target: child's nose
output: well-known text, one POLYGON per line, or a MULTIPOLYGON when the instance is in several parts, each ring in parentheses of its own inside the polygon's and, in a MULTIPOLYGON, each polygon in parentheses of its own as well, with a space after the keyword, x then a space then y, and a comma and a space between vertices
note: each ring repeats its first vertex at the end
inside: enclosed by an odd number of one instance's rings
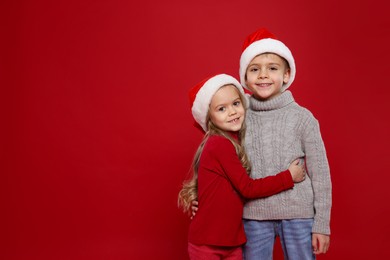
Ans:
POLYGON ((268 74, 266 70, 260 70, 258 76, 260 78, 264 78, 268 77, 268 74))
POLYGON ((236 114, 236 109, 234 107, 230 107, 229 111, 229 115, 233 115, 236 114))

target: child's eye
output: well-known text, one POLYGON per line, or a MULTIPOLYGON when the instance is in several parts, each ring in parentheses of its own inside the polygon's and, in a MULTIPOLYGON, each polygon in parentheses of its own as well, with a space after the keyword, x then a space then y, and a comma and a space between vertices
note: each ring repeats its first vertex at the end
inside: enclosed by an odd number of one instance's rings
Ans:
POLYGON ((223 112, 226 110, 225 107, 222 107, 218 108, 218 111, 223 112))
POLYGON ((270 67, 270 70, 278 70, 278 68, 276 67, 270 67))
POLYGON ((235 106, 238 106, 242 103, 240 101, 236 101, 232 104, 235 106))
POLYGON ((257 72, 258 70, 258 68, 251 68, 250 71, 253 72, 257 72))

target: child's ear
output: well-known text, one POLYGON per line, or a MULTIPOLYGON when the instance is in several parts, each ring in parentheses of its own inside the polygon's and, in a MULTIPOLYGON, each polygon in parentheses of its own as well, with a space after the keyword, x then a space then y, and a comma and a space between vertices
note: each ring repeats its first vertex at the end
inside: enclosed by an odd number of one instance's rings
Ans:
POLYGON ((285 73, 284 74, 283 81, 285 85, 289 80, 290 78, 290 69, 286 69, 285 73))

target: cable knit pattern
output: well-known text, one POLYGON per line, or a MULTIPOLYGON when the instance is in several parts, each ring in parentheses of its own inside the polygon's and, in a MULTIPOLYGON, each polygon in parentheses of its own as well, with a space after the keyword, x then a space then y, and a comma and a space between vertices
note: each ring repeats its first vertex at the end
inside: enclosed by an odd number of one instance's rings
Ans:
POLYGON ((285 91, 278 97, 263 102, 250 97, 250 105, 246 119, 247 129, 245 143, 246 151, 252 164, 252 177, 256 179, 276 174, 287 169, 292 161, 299 157, 305 159, 309 178, 298 184, 292 189, 267 198, 254 200, 247 202, 244 209, 244 219, 267 220, 309 218, 314 218, 313 233, 330 234, 331 188, 331 183, 329 167, 325 149, 320 132, 319 124, 310 111, 298 105, 295 101, 290 91, 285 91))

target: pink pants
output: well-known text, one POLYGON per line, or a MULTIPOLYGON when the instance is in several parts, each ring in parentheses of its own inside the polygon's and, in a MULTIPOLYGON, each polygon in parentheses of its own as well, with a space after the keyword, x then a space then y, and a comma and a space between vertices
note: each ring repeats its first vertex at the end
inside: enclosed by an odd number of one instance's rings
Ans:
POLYGON ((188 247, 189 256, 191 260, 219 260, 223 259, 232 260, 242 260, 243 255, 242 254, 242 246, 234 247, 211 246, 205 245, 197 245, 190 243, 189 242, 188 247))

